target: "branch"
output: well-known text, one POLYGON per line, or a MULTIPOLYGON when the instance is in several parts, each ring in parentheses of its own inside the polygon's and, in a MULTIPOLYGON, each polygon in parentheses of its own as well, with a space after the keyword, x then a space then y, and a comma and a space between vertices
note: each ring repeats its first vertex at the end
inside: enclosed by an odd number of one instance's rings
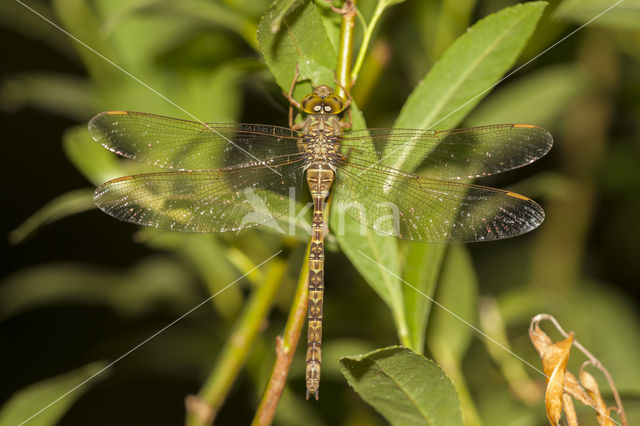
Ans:
POLYGON ((285 385, 288 374, 304 323, 306 314, 308 298, 308 282, 309 244, 307 248, 306 255, 302 266, 294 299, 284 331, 283 337, 277 336, 276 341, 276 360, 261 401, 252 423, 253 426, 271 425, 278 403, 285 385))
POLYGON ((355 4, 356 0, 346 0, 342 10, 340 12, 342 15, 340 35, 337 72, 336 72, 339 85, 338 92, 338 96, 346 100, 350 91, 351 83, 351 73, 352 51, 356 12, 357 12, 355 4))
POLYGON ((190 426, 202 426, 212 424, 240 370, 246 360, 247 356, 272 305, 277 291, 286 271, 286 263, 276 258, 268 271, 264 281, 253 294, 235 325, 217 362, 198 395, 189 395, 185 400, 187 412, 187 419, 186 424, 190 426))

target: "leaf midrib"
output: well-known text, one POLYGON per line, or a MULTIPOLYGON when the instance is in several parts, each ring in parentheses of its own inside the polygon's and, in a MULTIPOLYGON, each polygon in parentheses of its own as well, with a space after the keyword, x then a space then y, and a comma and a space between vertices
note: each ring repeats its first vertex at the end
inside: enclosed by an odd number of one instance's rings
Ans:
POLYGON ((409 392, 405 390, 405 387, 401 386, 400 382, 388 373, 386 371, 380 363, 376 359, 372 359, 373 363, 374 363, 379 367, 382 374, 389 378, 392 382, 396 384, 397 386, 407 398, 416 409, 416 411, 420 413, 422 418, 431 426, 431 422, 428 417, 428 413, 424 412, 421 408, 417 401, 413 398, 409 392))
MULTIPOLYGON (((453 96, 462 85, 464 82, 468 81, 468 78, 489 55, 495 48, 497 44, 501 42, 514 27, 527 17, 530 12, 528 12, 515 21, 502 32, 500 36, 495 39, 473 63, 462 75, 455 84, 451 86, 444 96, 442 96, 437 104, 437 107, 432 109, 431 115, 430 113, 417 128, 426 129, 434 124, 424 124, 427 123, 431 123, 434 117, 442 111, 444 106, 453 96)), ((397 162, 393 167, 397 169, 401 169, 403 163, 411 149, 411 145, 407 144, 397 162)), ((466 105, 462 104, 459 108, 460 110, 466 105)), ((453 115, 456 111, 449 114, 453 115)), ((491 88, 490 86, 487 90, 491 88)))
MULTIPOLYGON (((498 37, 494 41, 473 64, 466 73, 463 73, 462 78, 460 78, 458 83, 454 85, 442 99, 437 108, 434 109, 431 116, 435 116, 437 112, 441 111, 445 103, 449 100, 462 84, 463 82, 467 81, 471 71, 477 69, 478 65, 484 60, 495 47, 512 29, 515 26, 525 19, 530 12, 523 15, 517 20, 513 22, 511 26, 498 37)), ((427 126, 425 124, 419 127, 422 128, 427 126)), ((424 119, 423 123, 429 121, 424 119)))

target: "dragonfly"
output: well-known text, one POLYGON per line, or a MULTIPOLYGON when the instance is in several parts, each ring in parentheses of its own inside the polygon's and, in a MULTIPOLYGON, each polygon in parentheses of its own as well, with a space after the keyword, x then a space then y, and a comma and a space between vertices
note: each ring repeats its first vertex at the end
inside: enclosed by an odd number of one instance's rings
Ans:
POLYGON ((511 170, 533 162, 546 154, 552 146, 552 136, 543 128, 526 124, 507 124, 439 131, 391 128, 351 130, 342 118, 351 101, 335 94, 330 87, 323 85, 315 88, 299 102, 288 95, 289 103, 306 117, 296 125, 289 112, 289 127, 242 123, 228 124, 196 122, 139 112, 107 111, 92 118, 88 126, 93 139, 118 155, 169 170, 122 177, 108 181, 95 189, 94 202, 105 212, 125 222, 176 231, 204 233, 236 231, 271 222, 289 214, 291 201, 310 197, 313 203, 310 238, 307 317, 306 396, 318 399, 320 379, 324 281, 324 240, 328 232, 324 209, 331 190, 332 199, 339 211, 376 232, 411 241, 448 243, 498 240, 513 237, 533 230, 544 221, 544 211, 535 201, 514 192, 471 184, 471 180, 511 170))

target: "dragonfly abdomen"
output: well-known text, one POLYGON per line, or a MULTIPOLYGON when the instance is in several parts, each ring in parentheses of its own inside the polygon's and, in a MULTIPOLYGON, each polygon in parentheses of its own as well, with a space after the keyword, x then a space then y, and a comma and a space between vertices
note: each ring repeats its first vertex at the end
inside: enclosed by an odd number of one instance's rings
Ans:
POLYGON ((326 163, 313 163, 307 171, 307 181, 313 200, 314 207, 312 221, 309 263, 308 300, 308 330, 306 366, 306 374, 307 400, 311 394, 318 400, 318 389, 320 380, 323 307, 324 275, 324 239, 326 232, 323 212, 324 202, 327 197, 334 178, 334 173, 326 163))

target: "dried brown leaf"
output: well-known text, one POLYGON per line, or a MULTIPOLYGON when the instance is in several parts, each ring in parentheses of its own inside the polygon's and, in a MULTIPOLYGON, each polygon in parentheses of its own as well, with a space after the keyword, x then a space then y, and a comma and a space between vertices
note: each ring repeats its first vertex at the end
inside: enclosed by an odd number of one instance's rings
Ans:
POLYGON ((594 377, 583 368, 581 368, 579 373, 580 381, 586 392, 593 401, 593 405, 597 412, 597 418, 599 426, 614 426, 614 423, 610 416, 610 409, 606 404, 601 395, 598 384, 594 377))
POLYGON ((543 368, 546 379, 545 405, 549 421, 553 426, 558 425, 564 411, 567 424, 577 426, 577 421, 573 403, 573 398, 596 409, 599 426, 612 426, 617 423, 608 414, 615 409, 620 416, 623 426, 627 425, 626 416, 612 378, 604 366, 585 348, 578 341, 574 342, 573 333, 566 333, 552 315, 544 314, 538 314, 532 319, 529 330, 530 339, 542 359, 543 368), (584 370, 584 366, 590 364, 596 366, 605 376, 611 387, 617 406, 613 408, 608 408, 601 395, 596 380, 584 370), (589 359, 580 369, 580 382, 567 369, 567 364, 572 346, 576 346, 589 359), (567 338, 554 344, 552 340, 538 327, 541 320, 547 320, 553 323, 560 333, 567 338))
MULTIPOLYGON (((565 392, 564 386, 566 369, 573 340, 572 333, 568 338, 546 347, 542 350, 542 358, 543 370, 546 377, 546 382, 547 386, 545 396, 545 405, 548 418, 552 425, 559 424, 563 409, 563 396, 565 392)), ((536 325, 537 331, 544 334, 540 329, 536 325)))
POLYGON ((568 426, 578 426, 577 416, 573 402, 573 400, 570 395, 564 393, 563 398, 563 406, 566 418, 566 422, 568 426))
POLYGON ((579 383, 575 376, 571 373, 567 371, 565 375, 564 390, 575 399, 586 405, 591 406, 595 408, 595 402, 590 396, 582 387, 579 383))
POLYGON ((544 355, 548 348, 553 345, 552 341, 539 327, 538 323, 535 323, 534 327, 531 328, 529 333, 530 335, 530 339, 532 343, 538 352, 539 356, 544 360, 544 355))

